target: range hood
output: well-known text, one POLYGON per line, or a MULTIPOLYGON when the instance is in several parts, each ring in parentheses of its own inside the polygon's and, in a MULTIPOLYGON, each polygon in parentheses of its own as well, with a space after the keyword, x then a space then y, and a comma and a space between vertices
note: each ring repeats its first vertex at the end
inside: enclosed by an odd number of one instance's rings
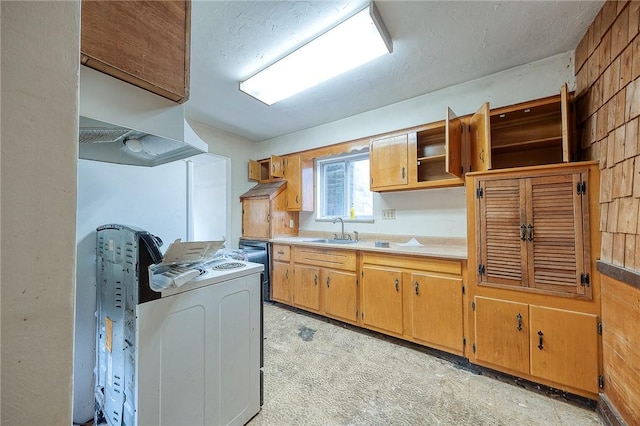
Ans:
POLYGON ((208 151, 208 145, 201 139, 197 135, 184 119, 184 140, 172 139, 151 134, 86 117, 79 116, 79 157, 83 159, 138 166, 154 166, 182 159, 208 151))

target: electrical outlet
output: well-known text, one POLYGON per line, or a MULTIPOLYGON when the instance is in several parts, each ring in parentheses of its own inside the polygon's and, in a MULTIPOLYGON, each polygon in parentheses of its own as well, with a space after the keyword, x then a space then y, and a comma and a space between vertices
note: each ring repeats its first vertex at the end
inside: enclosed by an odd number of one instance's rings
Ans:
POLYGON ((395 209, 384 209, 386 210, 382 210, 382 219, 390 220, 394 220, 395 218, 395 209))
POLYGON ((289 223, 289 227, 292 228, 294 228, 295 224, 293 219, 290 219, 289 223))

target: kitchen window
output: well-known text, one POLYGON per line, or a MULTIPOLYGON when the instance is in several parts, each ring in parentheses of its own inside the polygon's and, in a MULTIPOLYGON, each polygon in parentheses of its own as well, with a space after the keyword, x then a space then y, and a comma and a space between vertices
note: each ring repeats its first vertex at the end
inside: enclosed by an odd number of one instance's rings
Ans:
POLYGON ((369 153, 345 155, 317 161, 318 181, 318 203, 317 220, 331 220, 336 217, 340 217, 347 221, 373 221, 373 195, 370 189, 369 181, 370 177, 370 169, 369 153))

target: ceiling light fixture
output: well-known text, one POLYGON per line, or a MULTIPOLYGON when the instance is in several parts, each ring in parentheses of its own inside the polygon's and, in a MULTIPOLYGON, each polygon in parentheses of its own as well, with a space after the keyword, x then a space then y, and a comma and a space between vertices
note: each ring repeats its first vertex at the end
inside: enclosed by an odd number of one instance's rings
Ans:
POLYGON ((240 82, 240 90, 268 105, 273 104, 359 66, 393 50, 391 39, 373 1, 367 7, 278 61, 244 81, 240 82))

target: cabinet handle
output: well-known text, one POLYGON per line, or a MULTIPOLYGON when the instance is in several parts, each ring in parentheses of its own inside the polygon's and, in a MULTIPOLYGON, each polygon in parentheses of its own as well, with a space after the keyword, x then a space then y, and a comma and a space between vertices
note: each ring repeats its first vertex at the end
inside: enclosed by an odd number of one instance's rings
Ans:
POLYGON ((284 255, 284 251, 280 250, 276 252, 280 255, 284 255))
POLYGON ((416 281, 414 285, 415 287, 415 294, 418 295, 419 295, 419 283, 416 281))
POLYGON ((330 277, 327 277, 326 282, 327 288, 331 287, 330 286, 330 277))
POLYGON ((299 195, 296 195, 295 201, 297 205, 299 202, 299 195))
POLYGON ((273 164, 272 167, 272 172, 275 173, 275 164, 273 164))
POLYGON ((480 161, 481 160, 484 164, 485 159, 484 161, 484 149, 482 149, 479 154, 480 161))
POLYGON ((399 292, 399 281, 397 277, 395 280, 395 287, 397 292, 399 292))
POLYGON ((516 316, 517 320, 517 330, 520 331, 522 330, 522 316, 519 312, 516 316))
POLYGON ((528 237, 528 241, 533 241, 534 237, 533 236, 533 225, 529 224, 528 226, 528 230, 529 234, 528 237))
POLYGON ((288 268, 285 272, 285 278, 288 279, 289 278, 288 275, 288 268))
POLYGON ((402 176, 402 179, 406 178, 405 177, 405 167, 402 167, 402 174, 401 172, 402 176))
POLYGON ((521 241, 526 241, 526 227, 523 223, 520 227, 521 231, 521 241))
POLYGON ((538 331, 539 343, 538 347, 541 351, 544 347, 543 346, 543 333, 542 331, 538 331))
POLYGON ((314 285, 317 285, 318 283, 318 276, 316 273, 314 276, 314 285))
POLYGON ((267 216, 267 222, 270 222, 271 220, 271 216, 269 213, 267 216))

